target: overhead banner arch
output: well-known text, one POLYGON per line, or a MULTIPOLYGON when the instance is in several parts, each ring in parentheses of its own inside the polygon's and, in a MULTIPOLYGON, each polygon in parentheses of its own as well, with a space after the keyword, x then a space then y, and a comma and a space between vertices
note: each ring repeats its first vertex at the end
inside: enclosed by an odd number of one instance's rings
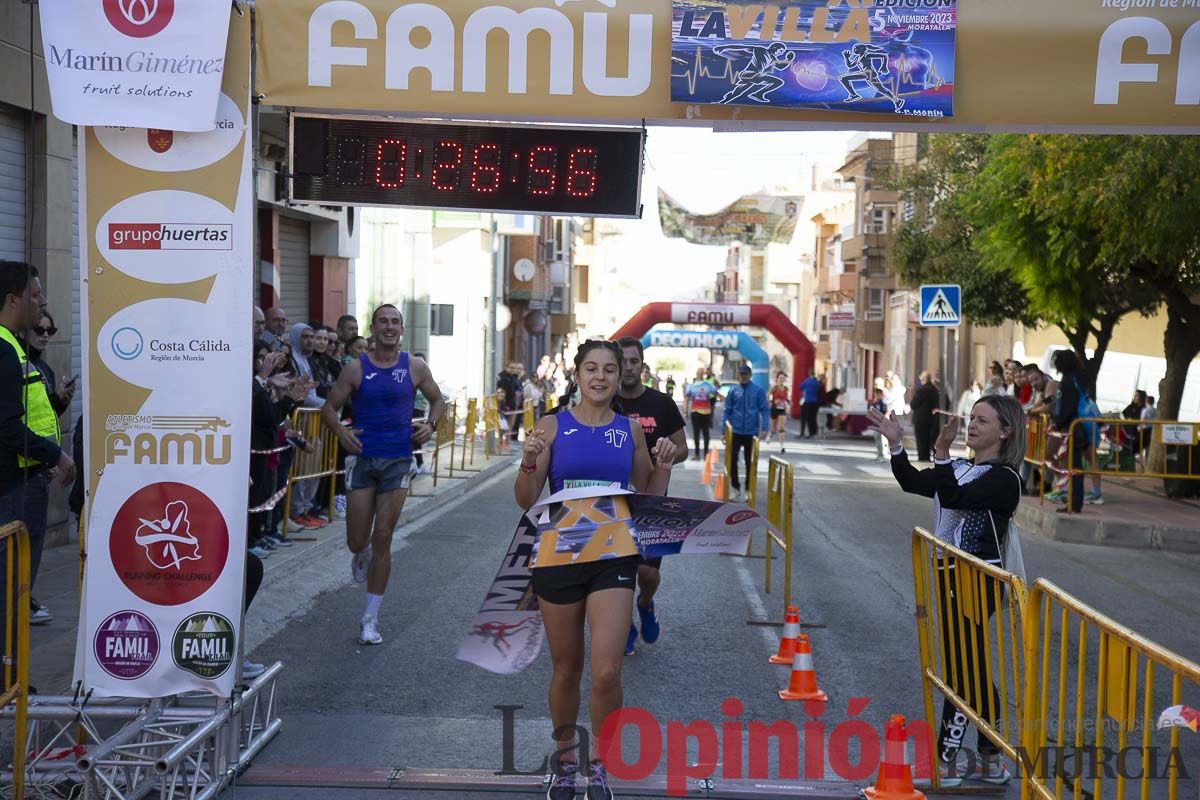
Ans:
MULTIPOLYGON (((619 3, 511 0, 447 0, 436 5, 420 0, 257 0, 257 86, 265 104, 315 109, 369 110, 410 115, 560 121, 601 120, 639 124, 680 124, 736 130, 775 129, 1200 133, 1200 23, 1195 0, 956 0, 954 117, 929 117, 910 107, 888 116, 836 111, 670 102, 672 81, 691 82, 705 65, 672 57, 673 5, 669 0, 623 0, 619 3)), ((869 16, 872 25, 905 25, 906 10, 926 0, 829 0, 829 12, 850 7, 869 16)), ((707 36, 726 40, 739 25, 731 12, 707 36)), ((790 33, 824 40, 849 34, 828 29, 790 33)), ((787 3, 779 0, 758 7, 776 18, 787 3)))
POLYGON ((654 328, 640 338, 644 347, 702 348, 712 350, 737 350, 752 368, 752 380, 767 392, 770 388, 770 362, 768 353, 746 332, 737 330, 715 330, 703 331, 654 328))
POLYGON ((753 326, 765 328, 791 352, 793 358, 792 381, 793 387, 790 412, 793 417, 799 416, 800 402, 794 387, 801 380, 808 375, 815 362, 815 347, 783 312, 774 306, 766 304, 718 304, 655 302, 645 305, 627 322, 612 335, 613 340, 627 335, 641 340, 655 325, 666 323, 731 326, 753 326))

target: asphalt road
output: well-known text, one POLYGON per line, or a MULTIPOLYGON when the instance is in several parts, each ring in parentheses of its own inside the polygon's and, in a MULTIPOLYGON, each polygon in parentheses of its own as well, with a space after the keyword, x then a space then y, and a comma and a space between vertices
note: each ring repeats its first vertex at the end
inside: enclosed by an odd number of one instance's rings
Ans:
MULTIPOLYGON (((355 642, 364 589, 350 584, 348 565, 332 558, 326 568, 345 574, 344 586, 319 597, 309 613, 260 646, 253 658, 287 664, 280 686, 286 727, 255 763, 261 776, 273 769, 297 767, 362 776, 369 770, 436 768, 499 770, 504 764, 502 716, 496 705, 521 706, 515 713, 513 765, 532 770, 550 750, 545 693, 549 675, 548 655, 518 676, 495 676, 455 659, 455 650, 500 561, 518 516, 511 489, 514 470, 484 484, 458 504, 406 530, 394 556, 392 581, 381 612, 385 644, 366 649, 355 642)), ((831 698, 820 721, 828 733, 846 718, 851 697, 868 699, 853 712, 879 731, 889 714, 922 718, 910 553, 911 527, 930 524, 931 502, 901 493, 867 441, 793 442, 785 455, 796 466, 794 588, 804 622, 820 626, 809 630, 820 684, 831 698)), ((775 693, 787 682, 787 669, 767 664, 779 629, 747 623, 781 617, 782 594, 763 594, 763 559, 680 555, 667 560, 658 605, 664 635, 624 663, 625 704, 648 709, 664 731, 669 722, 729 722, 721 702, 736 697, 743 709, 736 719, 814 724, 802 704, 781 702, 775 693)), ((1152 640, 1195 660, 1200 659, 1200 558, 1177 553, 1067 545, 1024 537, 1025 560, 1030 577, 1043 576, 1152 640)), ((373 797, 373 790, 253 785, 254 769, 232 793, 248 799, 373 797)), ((672 494, 704 498, 698 462, 677 467, 672 494)), ((1181 797, 1195 796, 1196 757, 1189 788, 1181 788, 1181 797)), ((428 796, 392 789, 387 797, 428 796)), ((823 777, 837 779, 826 756, 823 777)), ((463 800, 495 795, 455 792, 463 800)))

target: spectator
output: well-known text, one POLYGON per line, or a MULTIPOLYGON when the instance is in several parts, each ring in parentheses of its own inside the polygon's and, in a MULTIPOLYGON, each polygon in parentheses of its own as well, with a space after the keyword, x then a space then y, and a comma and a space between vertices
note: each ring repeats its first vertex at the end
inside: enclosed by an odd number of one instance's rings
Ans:
POLYGON ((353 315, 345 314, 338 318, 336 332, 337 340, 348 346, 352 340, 359 338, 358 331, 358 321, 353 315))
MULTIPOLYGON (((311 327, 304 323, 295 323, 291 331, 292 366, 297 379, 306 382, 309 388, 299 406, 306 408, 321 408, 324 404, 324 399, 317 394, 318 381, 313 372, 311 358, 314 353, 315 336, 311 327)), ((294 512, 291 521, 298 526, 312 528, 327 524, 328 520, 318 514, 314 504, 320 479, 307 479, 295 482, 292 490, 291 505, 294 512)))
POLYGON ((1143 424, 1139 426, 1139 449, 1144 459, 1153 439, 1152 433, 1155 426, 1151 424, 1158 416, 1154 396, 1146 395, 1146 405, 1142 408, 1140 418, 1143 424))
POLYGON ((814 370, 810 370, 808 377, 796 388, 801 395, 801 438, 816 438, 818 431, 818 413, 820 406, 821 393, 823 388, 821 382, 816 376, 814 370))
POLYGON ((993 362, 990 372, 990 377, 989 384, 982 391, 982 397, 997 396, 1002 396, 1008 394, 1005 384, 1005 376, 1004 369, 997 362, 993 362))
MULTIPOLYGON (((1130 403, 1122 410, 1122 419, 1141 420, 1141 414, 1146 405, 1147 393, 1140 389, 1135 391, 1130 403)), ((1127 451, 1136 454, 1142 450, 1139 431, 1140 424, 1121 426, 1122 444, 1127 451)))
MULTIPOLYGON (((887 414, 887 406, 882 378, 876 378, 876 386, 873 390, 873 398, 868 407, 882 414, 887 414)), ((876 462, 890 461, 884 453, 884 439, 881 433, 876 429, 874 433, 877 451, 876 462)))
MULTIPOLYGON (((1083 470, 1096 446, 1098 433, 1094 423, 1082 423, 1072 428, 1071 424, 1080 417, 1079 409, 1087 404, 1095 405, 1078 379, 1082 367, 1074 351, 1064 349, 1054 352, 1052 367, 1062 375, 1056 400, 1054 423, 1060 433, 1073 436, 1072 455, 1070 466, 1075 472, 1071 475, 1070 507, 1057 510, 1061 513, 1080 513, 1085 500, 1083 470)), ((1094 476, 1093 497, 1102 500, 1098 476, 1094 476)), ((1092 416, 1090 409, 1086 416, 1092 416)))
MULTIPOLYGON (((414 422, 427 420, 429 411, 429 402, 422 392, 414 392, 412 418, 414 422)), ((432 469, 424 464, 422 447, 413 446, 413 475, 432 475, 432 469)), ((421 352, 417 352, 412 355, 428 362, 426 354, 421 352)), ((436 429, 433 440, 434 447, 437 448, 436 429)))
POLYGON ((703 439, 703 455, 707 456, 710 449, 710 439, 714 406, 717 401, 716 389, 704 378, 704 371, 701 367, 697 372, 695 381, 691 383, 685 393, 685 414, 690 418, 693 432, 694 456, 698 461, 701 457, 701 439, 703 439))
POLYGON ((280 307, 272 307, 265 312, 265 319, 266 329, 261 336, 261 340, 266 342, 273 350, 279 350, 286 342, 286 335, 288 320, 286 313, 280 307))
MULTIPOLYGON (((839 401, 843 390, 836 387, 826 391, 822 405, 831 409, 843 407, 839 401)), ((835 429, 835 419, 836 421, 836 426, 840 427, 842 418, 838 413, 827 413, 826 420, 826 428, 831 431, 835 429)), ((822 382, 824 386, 824 380, 822 382)))
POLYGON ((498 397, 502 419, 506 424, 506 433, 502 438, 516 442, 519 434, 519 425, 516 421, 516 413, 520 408, 523 386, 520 375, 523 371, 522 365, 515 361, 509 363, 506 368, 498 377, 497 390, 504 390, 503 398, 498 397))
POLYGON ((341 362, 343 366, 351 361, 356 360, 367 350, 367 340, 360 336, 356 336, 345 344, 345 351, 341 358, 341 362))
MULTIPOLYGON (((0 261, 0 431, 0 525, 16 521, 24 522, 28 531, 29 549, 29 584, 32 591, 39 567, 47 525, 49 479, 56 471, 61 485, 70 486, 75 477, 75 461, 61 448, 58 422, 44 378, 19 343, 16 335, 41 323, 45 300, 36 268, 23 262, 0 261)), ((0 612, 8 623, 12 623, 7 602, 13 587, 8 585, 6 572, 0 592, 0 612)), ((53 619, 49 611, 36 607, 34 611, 43 623, 53 619)), ((0 559, 8 553, 6 541, 0 545, 0 559)))
POLYGON ((931 448, 941 426, 939 415, 935 413, 940 405, 940 393, 929 372, 925 371, 918 376, 918 385, 913 394, 911 412, 919 462, 929 462, 931 458, 931 448))
MULTIPOLYGON (((250 439, 251 444, 249 503, 251 509, 266 504, 278 487, 279 454, 271 452, 278 447, 280 427, 305 392, 303 384, 287 378, 271 380, 285 357, 281 351, 272 352, 265 342, 258 340, 254 345, 250 439)), ((276 547, 288 547, 294 543, 276 531, 269 531, 270 511, 249 514, 246 545, 257 558, 267 558, 276 547)))
POLYGON ((731 500, 735 502, 745 501, 748 495, 741 491, 737 461, 739 450, 743 451, 748 484, 753 464, 755 437, 766 439, 769 431, 769 408, 766 393, 751 381, 752 369, 744 362, 738 369, 739 383, 730 390, 724 402, 723 424, 729 424, 732 429, 731 453, 729 457, 730 472, 731 500))
POLYGON ((982 388, 978 381, 973 381, 967 389, 961 394, 956 410, 958 416, 962 419, 968 418, 971 409, 982 395, 982 388))
POLYGON ((312 332, 313 352, 308 358, 313 377, 317 384, 316 391, 319 398, 325 398, 335 382, 341 370, 341 365, 326 354, 334 340, 329 329, 318 324, 312 326, 312 332))
POLYGON ((266 328, 265 315, 260 307, 256 306, 253 309, 253 326, 254 342, 261 341, 266 328))
POLYGON ((30 363, 35 367, 40 374, 56 416, 60 416, 69 409, 77 387, 77 376, 72 377, 59 386, 55 374, 43 358, 50 339, 58 332, 53 319, 49 313, 43 310, 37 324, 22 332, 20 339, 30 363))
POLYGON ((906 397, 906 387, 900 376, 893 371, 888 371, 885 376, 885 397, 888 413, 892 415, 903 425, 903 417, 909 413, 910 409, 906 397))

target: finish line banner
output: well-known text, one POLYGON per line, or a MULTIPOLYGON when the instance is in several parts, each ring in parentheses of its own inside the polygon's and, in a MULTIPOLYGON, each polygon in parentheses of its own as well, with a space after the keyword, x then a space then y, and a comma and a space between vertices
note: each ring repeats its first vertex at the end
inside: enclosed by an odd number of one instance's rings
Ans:
POLYGON ((254 201, 251 180, 249 18, 235 16, 229 31, 228 58, 215 131, 187 133, 120 127, 83 128, 79 132, 81 264, 85 445, 87 555, 75 672, 85 691, 121 697, 163 697, 195 689, 229 697, 238 674, 243 601, 248 493, 252 283, 254 201))
POLYGON ((753 247, 763 247, 771 243, 787 244, 792 240, 798 220, 798 212, 802 198, 764 195, 748 195, 740 198, 725 208, 713 214, 696 214, 689 211, 659 188, 658 193, 659 218, 663 235, 669 238, 680 238, 692 244, 722 246, 738 242, 753 247))
POLYGON ((513 674, 526 668, 538 657, 545 636, 540 613, 531 585, 533 568, 577 564, 636 555, 651 557, 696 553, 745 555, 752 533, 769 525, 758 513, 740 504, 626 493, 622 489, 570 488, 546 498, 522 517, 502 563, 469 632, 460 643, 457 658, 498 674, 513 674))
POLYGON ((209 131, 216 127, 230 20, 230 4, 205 0, 40 0, 39 9, 43 49, 54 116, 76 125, 113 125, 179 131, 209 131))
POLYGON ((678 102, 772 107, 833 109, 880 114, 939 118, 953 115, 954 65, 957 0, 925 0, 919 3, 878 1, 874 6, 842 0, 794 0, 773 5, 732 0, 717 3, 673 0, 671 99, 678 102))

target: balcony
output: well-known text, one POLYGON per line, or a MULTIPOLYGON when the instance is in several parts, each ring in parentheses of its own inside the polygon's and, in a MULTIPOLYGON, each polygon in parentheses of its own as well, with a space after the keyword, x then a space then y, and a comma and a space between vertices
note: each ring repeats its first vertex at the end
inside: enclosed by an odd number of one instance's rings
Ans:
MULTIPOLYGON (((884 340, 884 323, 882 319, 877 321, 864 319, 858 323, 857 327, 856 336, 857 340, 860 345, 872 345, 882 348, 884 340)), ((873 313, 881 313, 869 311, 865 313, 868 317, 873 313)))

